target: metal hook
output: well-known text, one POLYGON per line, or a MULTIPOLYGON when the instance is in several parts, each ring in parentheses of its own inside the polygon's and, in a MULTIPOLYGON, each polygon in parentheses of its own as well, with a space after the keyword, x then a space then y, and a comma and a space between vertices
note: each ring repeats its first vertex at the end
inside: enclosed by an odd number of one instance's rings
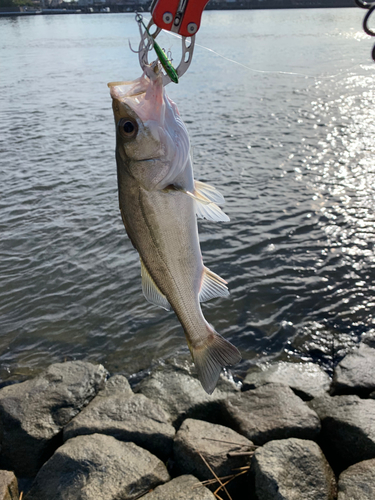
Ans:
POLYGON ((363 28, 366 33, 371 36, 375 36, 375 32, 371 30, 368 26, 368 22, 371 15, 375 9, 375 5, 371 6, 373 7, 370 7, 363 21, 363 28))
MULTIPOLYGON (((368 25, 370 16, 371 16, 375 9, 375 1, 371 2, 368 2, 364 0, 355 0, 355 3, 361 8, 368 10, 363 21, 363 28, 366 33, 370 36, 375 36, 375 32, 374 31, 370 29, 368 25)), ((372 58, 375 62, 375 44, 372 51, 372 58)))
MULTIPOLYGON (((143 70, 149 65, 148 58, 148 53, 153 47, 153 43, 150 37, 154 40, 161 31, 161 28, 157 27, 151 19, 147 26, 147 30, 143 32, 141 25, 143 18, 140 14, 136 14, 136 20, 138 23, 141 36, 141 39, 138 52, 140 65, 143 70), (148 35, 152 26, 156 26, 156 31, 152 34, 148 35)), ((182 56, 179 65, 175 70, 179 78, 186 72, 191 63, 195 40, 195 36, 190 37, 190 43, 188 43, 186 37, 181 37, 182 43, 182 56)), ((163 73, 163 86, 165 86, 172 81, 171 77, 167 74, 163 73)))

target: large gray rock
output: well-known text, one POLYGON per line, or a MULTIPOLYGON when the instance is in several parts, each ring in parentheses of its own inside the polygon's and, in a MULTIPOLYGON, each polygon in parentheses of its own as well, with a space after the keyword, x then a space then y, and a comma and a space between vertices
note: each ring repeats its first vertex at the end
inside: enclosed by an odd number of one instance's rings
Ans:
MULTIPOLYGON (((227 427, 206 422, 200 420, 186 419, 182 424, 176 435, 174 446, 174 457, 178 472, 183 473, 192 474, 202 481, 215 478, 203 460, 202 455, 218 477, 230 476, 236 473, 234 469, 250 464, 250 452, 253 452, 255 448, 251 441, 227 427)), ((215 489, 220 485, 215 484, 215 489)))
POLYGON ((246 391, 250 389, 254 389, 268 383, 277 383, 288 386, 300 397, 304 400, 310 400, 315 397, 325 394, 329 391, 331 380, 324 370, 314 363, 301 363, 279 362, 272 364, 264 364, 251 368, 244 379, 242 391, 246 391))
POLYGON ((99 434, 95 434, 87 436, 79 436, 71 439, 58 449, 55 454, 43 465, 25 499, 30 500, 132 500, 137 498, 170 479, 169 475, 165 466, 160 460, 149 452, 132 443, 126 443, 119 441, 112 437, 99 434))
POLYGON ((374 329, 363 333, 361 336, 361 343, 367 344, 370 347, 375 348, 375 331, 374 329))
POLYGON ((144 500, 215 500, 215 497, 212 492, 202 485, 199 485, 198 479, 191 475, 182 475, 165 484, 159 486, 152 492, 143 497, 144 500))
POLYGON ((339 471, 340 471, 355 463, 365 460, 375 458, 375 400, 363 400, 354 395, 350 396, 331 396, 326 396, 314 399, 308 403, 310 407, 314 409, 319 416, 322 423, 321 440, 323 450, 331 464, 339 471))
POLYGON ((292 438, 284 440, 272 441, 266 444, 255 452, 252 463, 252 470, 255 477, 255 486, 257 497, 262 500, 333 500, 336 496, 336 484, 333 472, 318 445, 311 441, 292 438))
POLYGON ((4 470, 0 470, 0 500, 18 500, 19 498, 18 489, 18 485, 17 480, 13 472, 8 471, 4 470))
POLYGON ((208 395, 203 389, 199 381, 183 368, 171 365, 167 365, 158 368, 136 386, 135 392, 144 394, 145 396, 159 404, 166 412, 170 414, 175 427, 178 427, 185 418, 199 418, 215 422, 220 413, 221 401, 237 392, 235 386, 229 382, 221 380, 212 395, 208 395))
POLYGON ((334 371, 331 393, 335 395, 340 394, 356 394, 362 396, 367 396, 373 391, 375 391, 375 349, 365 344, 361 344, 358 348, 347 354, 337 366, 334 371))
POLYGON ((24 382, 5 387, 0 390, 0 422, 1 464, 15 471, 18 476, 33 477, 42 465, 62 442, 61 430, 83 407, 87 405, 96 394, 107 376, 107 372, 102 365, 94 365, 90 363, 81 361, 76 361, 52 365, 45 371, 35 378, 24 382))
POLYGON ((367 460, 356 464, 350 467, 340 475, 338 485, 338 500, 375 500, 375 459, 367 460))
POLYGON ((290 437, 296 437, 306 439, 315 439, 320 432, 320 420, 316 413, 309 408, 300 398, 296 396, 290 388, 279 384, 267 384, 256 389, 244 392, 233 398, 226 400, 222 406, 221 417, 226 424, 258 445, 262 445, 268 441, 275 439, 284 439, 290 437))
POLYGON ((97 395, 64 429, 64 441, 76 436, 98 433, 110 435, 122 441, 130 441, 148 450, 152 453, 165 460, 171 455, 175 430, 170 421, 170 416, 156 403, 141 394, 134 395, 125 376, 118 375, 109 379, 104 389, 100 391, 97 395))

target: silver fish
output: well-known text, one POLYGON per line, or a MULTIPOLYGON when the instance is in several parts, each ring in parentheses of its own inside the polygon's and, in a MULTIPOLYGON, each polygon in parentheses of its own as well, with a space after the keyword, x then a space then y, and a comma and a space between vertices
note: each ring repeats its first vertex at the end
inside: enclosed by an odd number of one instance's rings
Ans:
POLYGON ((167 310, 173 309, 182 325, 203 388, 209 395, 215 389, 222 367, 238 363, 241 359, 239 351, 215 331, 202 314, 200 302, 229 294, 225 281, 203 265, 199 242, 196 216, 216 221, 230 220, 219 207, 225 199, 214 187, 194 180, 190 152, 190 143, 188 133, 174 102, 168 98, 162 84, 162 76, 157 66, 150 66, 140 78, 131 82, 117 82, 108 84, 112 98, 116 129, 116 154, 120 211, 127 234, 140 256, 143 293, 148 301, 167 310))

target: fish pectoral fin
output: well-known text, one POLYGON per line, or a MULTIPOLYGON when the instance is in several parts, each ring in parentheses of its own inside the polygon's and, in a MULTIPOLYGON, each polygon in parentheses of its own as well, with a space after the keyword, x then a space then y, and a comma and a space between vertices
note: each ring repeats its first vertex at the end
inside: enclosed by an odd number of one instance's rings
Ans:
POLYGON ((166 297, 159 289, 155 283, 142 260, 140 258, 141 266, 142 290, 144 295, 147 301, 168 311, 170 311, 171 307, 166 297))
POLYGON ((194 183, 195 189, 195 193, 202 195, 209 200, 214 203, 221 206, 225 204, 225 200, 222 194, 214 187, 206 183, 199 181, 195 180, 194 183))
POLYGON ((203 275, 202 277, 201 288, 199 294, 199 301, 202 302, 218 297, 225 297, 229 295, 229 292, 227 286, 227 282, 222 278, 210 270, 206 267, 204 267, 203 275))
POLYGON ((198 373, 198 377, 204 389, 209 394, 213 393, 223 367, 236 364, 241 360, 241 355, 237 348, 221 336, 207 323, 207 329, 210 331, 204 343, 199 346, 192 347, 192 352, 194 363, 198 373))
POLYGON ((194 200, 195 211, 198 218, 206 219, 208 220, 217 222, 220 221, 226 222, 230 220, 228 216, 222 211, 218 205, 209 199, 206 195, 199 191, 195 189, 193 193, 184 189, 178 189, 190 197, 194 200))

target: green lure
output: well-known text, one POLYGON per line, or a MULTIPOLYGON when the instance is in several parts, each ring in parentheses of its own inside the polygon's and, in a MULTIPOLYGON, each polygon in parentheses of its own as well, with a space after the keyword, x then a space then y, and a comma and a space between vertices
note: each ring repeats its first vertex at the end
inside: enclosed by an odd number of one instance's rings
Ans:
POLYGON ((143 26, 148 35, 152 41, 154 49, 157 55, 162 66, 167 74, 176 85, 179 82, 178 75, 175 69, 169 60, 163 49, 160 47, 150 34, 142 19, 138 20, 143 26))

